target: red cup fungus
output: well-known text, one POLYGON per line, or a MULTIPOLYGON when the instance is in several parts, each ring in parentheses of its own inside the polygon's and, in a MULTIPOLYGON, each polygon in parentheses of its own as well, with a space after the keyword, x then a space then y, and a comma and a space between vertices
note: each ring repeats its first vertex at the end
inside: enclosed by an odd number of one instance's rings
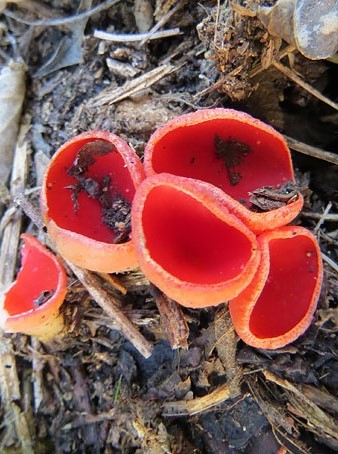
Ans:
POLYGON ((136 255, 130 237, 130 213, 131 205, 136 189, 144 178, 143 167, 138 157, 125 141, 114 134, 106 131, 89 131, 81 134, 66 142, 54 155, 45 175, 41 199, 41 209, 50 236, 59 252, 70 261, 81 267, 100 272, 117 272, 135 268, 137 264, 136 255))
POLYGON ((309 327, 318 302, 322 280, 322 263, 319 248, 315 237, 305 228, 289 226, 264 233, 258 237, 258 244, 261 251, 261 262, 253 279, 246 289, 229 303, 231 317, 236 331, 242 340, 253 347, 268 349, 274 349, 282 347, 298 338, 309 327))
POLYGON ((62 331, 64 326, 63 317, 59 314, 59 309, 64 300, 67 289, 67 277, 64 269, 57 257, 46 248, 33 236, 26 234, 21 234, 24 243, 21 250, 22 260, 21 268, 14 283, 1 295, 0 308, 0 325, 6 332, 19 332, 37 337, 42 341, 47 342, 52 339, 62 331))
POLYGON ((140 266, 146 277, 168 296, 184 306, 196 308, 216 305, 238 295, 249 283, 253 277, 259 262, 260 254, 257 248, 256 237, 241 221, 227 211, 224 205, 221 191, 212 185, 200 181, 168 174, 159 174, 146 179, 137 190, 132 207, 132 223, 133 239, 140 266))
POLYGON ((177 117, 155 131, 145 148, 144 161, 145 172, 147 176, 163 172, 205 181, 221 189, 234 199, 233 212, 257 234, 265 230, 270 230, 288 223, 296 217, 303 205, 303 197, 294 187, 294 176, 290 153, 283 136, 271 127, 245 113, 229 109, 217 108, 201 110, 177 117))

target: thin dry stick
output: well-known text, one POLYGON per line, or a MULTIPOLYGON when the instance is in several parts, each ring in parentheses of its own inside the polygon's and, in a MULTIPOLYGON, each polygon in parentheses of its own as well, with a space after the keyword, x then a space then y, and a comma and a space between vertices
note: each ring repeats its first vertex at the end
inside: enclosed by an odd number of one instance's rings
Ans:
POLYGON ((317 90, 307 83, 290 69, 281 63, 273 60, 273 66, 282 73, 315 97, 333 108, 333 109, 338 110, 338 104, 330 100, 330 99, 323 95, 317 90))
POLYGON ((338 264, 335 262, 329 257, 326 254, 322 253, 321 252, 322 259, 334 270, 338 273, 338 264))
POLYGON ((118 329, 134 346, 145 358, 151 356, 153 348, 152 344, 146 340, 143 336, 123 313, 114 303, 112 297, 107 290, 102 287, 99 277, 89 271, 82 269, 67 261, 68 265, 75 275, 100 307, 110 316, 114 319, 118 329))
POLYGON ((166 76, 178 69, 172 65, 167 64, 156 68, 136 78, 126 82, 124 85, 113 90, 109 89, 104 90, 98 95, 88 102, 87 107, 97 107, 109 104, 110 105, 123 100, 143 90, 148 88, 166 76))
MULTIPOLYGON (((123 313, 114 303, 111 295, 107 290, 103 288, 99 277, 93 273, 78 267, 64 259, 69 267, 81 282, 88 292, 102 309, 111 317, 113 318, 116 325, 116 329, 120 331, 140 352, 146 358, 151 355, 153 347, 142 335, 137 329, 123 313)), ((16 197, 17 204, 18 202, 25 212, 40 229, 44 228, 44 224, 38 211, 23 195, 16 197)), ((124 289, 123 283, 120 290, 124 289)))
POLYGON ((43 20, 28 20, 17 15, 11 11, 7 9, 2 13, 19 22, 32 26, 55 26, 71 24, 76 21, 80 21, 84 19, 88 18, 95 14, 97 14, 115 5, 122 0, 107 0, 107 1, 91 9, 81 13, 75 15, 62 18, 43 20))
POLYGON ((217 405, 230 398, 230 394, 228 386, 224 384, 209 394, 202 397, 199 397, 189 401, 187 400, 169 402, 165 402, 163 406, 163 416, 168 416, 172 417, 185 416, 189 415, 190 416, 200 413, 209 409, 217 405))
POLYGON ((144 38, 140 43, 140 47, 144 45, 147 41, 151 39, 154 34, 169 21, 172 16, 177 12, 185 5, 186 1, 181 0, 177 5, 173 8, 163 17, 158 21, 152 29, 148 32, 144 38))
MULTIPOLYGON (((296 50, 295 46, 291 45, 288 45, 288 46, 278 53, 275 59, 278 61, 282 59, 296 50)), ((250 72, 250 76, 251 78, 254 77, 268 68, 264 67, 262 63, 260 63, 254 67, 250 72)))
POLYGON ((18 204, 22 209, 27 216, 27 217, 31 219, 36 226, 37 226, 39 230, 43 230, 46 231, 46 228, 42 219, 39 211, 37 207, 30 202, 25 196, 24 193, 18 193, 14 199, 14 202, 18 204))
MULTIPOLYGON (((318 213, 310 212, 302 212, 301 215, 308 218, 316 220, 318 220, 322 218, 322 214, 318 213)), ((338 214, 329 214, 325 216, 325 221, 332 222, 338 222, 338 214)))
POLYGON ((318 232, 322 224, 325 222, 326 218, 330 211, 332 207, 332 202, 330 201, 327 205, 323 213, 317 223, 313 230, 315 234, 318 232))
MULTIPOLYGON (((141 41, 148 37, 148 33, 134 34, 116 34, 105 32, 106 31, 95 30, 93 36, 96 38, 113 42, 118 42, 122 43, 135 42, 141 41)), ((159 31, 151 35, 150 40, 154 40, 175 36, 182 34, 179 28, 174 28, 170 29, 159 31)))
POLYGON ((162 324, 168 337, 170 344, 173 349, 182 348, 188 348, 188 343, 189 329, 181 309, 176 302, 168 297, 159 290, 155 286, 151 285, 150 289, 160 314, 162 324))
POLYGON ((287 136, 284 136, 290 148, 301 153, 335 164, 338 165, 338 156, 337 154, 322 150, 316 147, 311 146, 294 139, 287 136))

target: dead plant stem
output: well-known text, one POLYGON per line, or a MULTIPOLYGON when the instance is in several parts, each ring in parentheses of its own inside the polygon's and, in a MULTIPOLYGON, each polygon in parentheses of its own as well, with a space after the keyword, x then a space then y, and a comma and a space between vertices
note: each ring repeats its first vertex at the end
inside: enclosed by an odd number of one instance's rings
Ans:
POLYGON ((327 151, 324 151, 319 148, 306 144, 294 139, 287 136, 284 136, 287 142, 289 147, 294 150, 307 155, 338 165, 338 155, 327 151))
POLYGON ((107 314, 113 318, 118 330, 124 335, 145 358, 148 358, 152 353, 153 346, 150 342, 146 340, 142 334, 137 329, 124 314, 115 304, 109 292, 103 288, 99 277, 87 270, 81 268, 67 261, 68 266, 86 289, 91 296, 96 302, 107 314))
POLYGON ((317 90, 307 83, 305 81, 289 68, 281 63, 275 60, 272 64, 278 70, 290 79, 309 93, 315 97, 333 108, 333 109, 338 110, 338 104, 334 102, 322 94, 317 90))

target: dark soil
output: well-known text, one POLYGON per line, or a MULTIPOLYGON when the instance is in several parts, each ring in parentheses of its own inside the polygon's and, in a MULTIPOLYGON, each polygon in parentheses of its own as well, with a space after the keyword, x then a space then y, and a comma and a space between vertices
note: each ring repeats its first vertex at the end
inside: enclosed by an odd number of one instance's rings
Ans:
MULTIPOLYGON (((329 453, 338 451, 338 387, 338 346, 337 342, 338 264, 338 173, 335 164, 292 151, 297 173, 297 183, 304 191, 305 207, 295 222, 315 232, 326 260, 324 284, 314 321, 306 333, 294 343, 276 351, 264 351, 249 347, 237 339, 231 329, 227 312, 214 308, 199 310, 182 309, 182 317, 189 330, 186 348, 173 349, 168 341, 167 324, 160 317, 155 293, 139 271, 117 275, 118 283, 128 291, 124 294, 102 279, 102 286, 109 291, 116 304, 155 348, 147 360, 116 329, 116 324, 89 296, 82 284, 69 272, 69 290, 62 312, 67 322, 67 335, 56 345, 43 345, 24 335, 6 335, 15 359, 20 395, 1 395, 0 451, 6 453, 198 453, 329 453), (7 406, 8 399, 28 421, 29 433, 23 436, 7 406), (230 384, 231 396, 221 400, 226 384, 230 384), (329 215, 322 216, 329 203, 329 215), (33 450, 25 449, 31 442, 33 450)), ((245 111, 275 127, 287 136, 334 153, 338 146, 337 111, 305 91, 269 64, 287 44, 275 41, 259 20, 244 8, 245 4, 258 2, 234 1, 234 9, 223 6, 219 12, 214 1, 201 2, 166 0, 121 1, 83 20, 56 25, 47 21, 77 14, 74 2, 60 0, 45 3, 37 9, 35 2, 11 3, 0 16, 0 64, 6 64, 6 58, 22 56, 27 66, 27 83, 23 117, 31 126, 26 138, 31 155, 26 195, 37 207, 39 189, 46 162, 64 142, 76 134, 90 129, 107 129, 120 135, 142 155, 145 144, 156 127, 177 115, 206 107, 230 107, 245 111), (108 42, 93 37, 95 28, 122 35, 139 33, 162 20, 162 29, 180 28, 180 35, 139 42, 108 42), (166 75, 130 87, 130 81, 163 66, 166 75), (165 13, 176 8, 177 12, 165 21, 165 13), (43 19, 45 24, 27 25, 43 19)), ((104 221, 114 229, 120 222, 126 227, 117 232, 122 243, 130 232, 128 203, 123 198, 106 201, 102 196, 110 181, 90 181, 83 175, 90 164, 80 156, 69 171, 78 181, 73 191, 75 211, 79 190, 101 201, 104 221)), ((338 100, 338 65, 326 60, 311 61, 295 50, 288 56, 292 66, 309 84, 334 101, 338 100)), ((236 143, 236 157, 230 163, 225 159, 231 181, 237 183, 236 165, 251 151, 236 143)), ((37 229, 28 217, 24 217, 23 229, 37 235, 37 229)), ((253 195, 266 201, 277 202, 274 194, 267 195, 263 193, 253 195)), ((292 188, 281 189, 285 204, 293 194, 292 188)), ((235 144, 217 144, 220 153, 225 152, 235 144)), ((84 9, 106 3, 83 1, 84 9)), ((95 144, 91 158, 99 153, 95 144)), ((42 305, 45 294, 36 303, 42 305)))

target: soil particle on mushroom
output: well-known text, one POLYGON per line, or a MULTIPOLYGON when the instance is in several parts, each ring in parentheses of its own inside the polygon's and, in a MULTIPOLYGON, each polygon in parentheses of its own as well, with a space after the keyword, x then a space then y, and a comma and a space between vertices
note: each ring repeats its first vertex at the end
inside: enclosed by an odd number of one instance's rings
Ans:
POLYGON ((251 152, 251 148, 246 144, 230 137, 226 140, 224 140, 216 134, 214 141, 216 150, 216 157, 223 160, 226 167, 229 180, 230 184, 234 186, 238 184, 242 177, 241 173, 235 168, 241 165, 247 155, 251 152))
POLYGON ((84 145, 78 153, 72 165, 68 170, 68 174, 72 176, 76 179, 76 184, 67 187, 72 191, 71 197, 74 207, 74 212, 77 213, 79 209, 79 194, 83 191, 91 198, 95 199, 100 203, 102 214, 102 222, 108 226, 115 234, 114 243, 122 243, 127 241, 131 230, 130 221, 131 203, 119 194, 112 195, 111 191, 113 183, 108 175, 103 177, 101 181, 86 176, 90 166, 94 164, 96 156, 102 156, 115 151, 115 147, 111 144, 103 140, 95 140, 84 145))
POLYGON ((50 290, 45 290, 33 301, 34 307, 35 308, 37 308, 43 305, 44 304, 54 295, 55 291, 56 290, 52 289, 50 290))

